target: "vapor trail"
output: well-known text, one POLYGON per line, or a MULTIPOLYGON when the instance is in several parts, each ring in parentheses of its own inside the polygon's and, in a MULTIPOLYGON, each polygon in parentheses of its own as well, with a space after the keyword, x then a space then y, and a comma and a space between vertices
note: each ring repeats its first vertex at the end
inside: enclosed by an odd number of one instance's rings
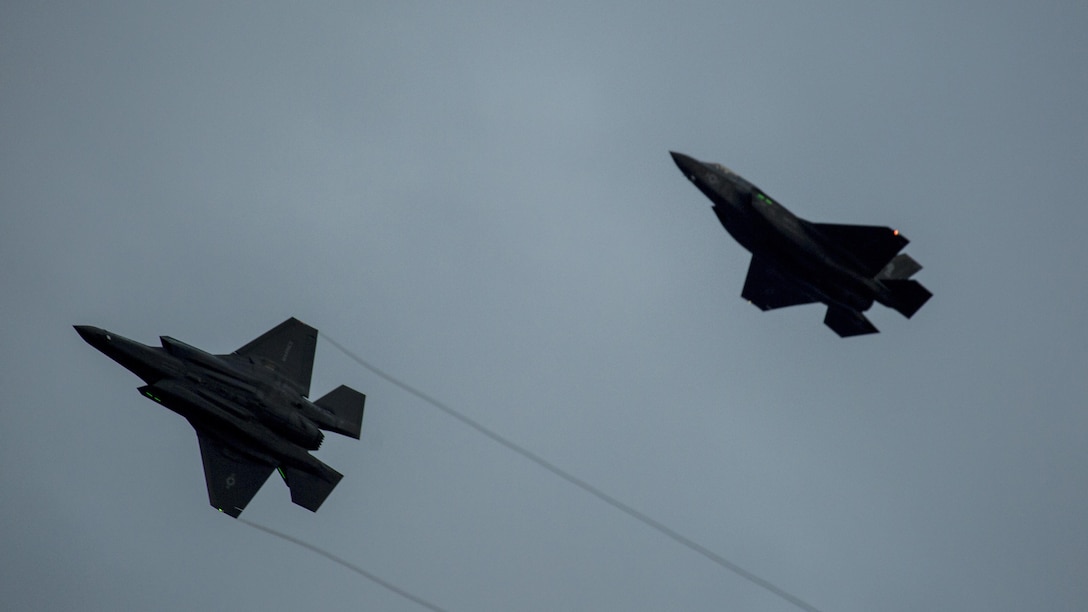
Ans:
POLYGON ((291 536, 238 517, 237 521, 307 549, 332 561, 411 601, 434 612, 446 612, 445 610, 418 597, 337 556, 311 544, 291 536))
POLYGON ((569 473, 536 454, 493 431, 436 399, 377 368, 325 334, 320 333, 327 341, 351 359, 374 374, 438 409, 501 445, 511 450, 599 499, 689 549, 703 556, 723 568, 774 594, 807 612, 821 612, 819 609, 755 574, 732 562, 617 499, 585 481, 569 473))

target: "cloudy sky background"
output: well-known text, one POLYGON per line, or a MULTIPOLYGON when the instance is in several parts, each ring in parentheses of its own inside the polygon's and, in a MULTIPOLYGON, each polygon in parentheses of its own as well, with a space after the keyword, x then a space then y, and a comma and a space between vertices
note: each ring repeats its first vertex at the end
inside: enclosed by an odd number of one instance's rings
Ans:
MULTIPOLYGON (((1083 610, 1088 607, 1088 282, 1088 113, 1088 7, 1081 2, 919 2, 902 4, 714 1, 659 3, 456 3, 200 4, 7 2, 0 9, 0 310, 0 592, 5 610, 227 609, 420 610, 418 606, 314 554, 225 517, 208 506, 196 439, 187 423, 136 394, 138 379, 81 341, 70 325, 95 324, 148 344, 167 334, 214 352, 229 352, 293 315, 365 358, 666 525, 828 612, 873 610, 1083 610), (879 305, 870 314, 882 334, 843 341, 823 325, 816 305, 762 313, 739 298, 749 255, 723 232, 703 197, 669 160, 669 149, 728 165, 810 221, 889 225, 902 229, 935 297, 910 322, 879 305)), ((330 436, 316 455, 346 476, 317 515, 293 505, 279 479, 270 479, 242 517, 320 546, 447 610, 797 610, 794 606, 707 561, 364 370, 325 341, 319 341, 313 386, 315 397, 344 382, 369 395, 362 441, 330 436)))

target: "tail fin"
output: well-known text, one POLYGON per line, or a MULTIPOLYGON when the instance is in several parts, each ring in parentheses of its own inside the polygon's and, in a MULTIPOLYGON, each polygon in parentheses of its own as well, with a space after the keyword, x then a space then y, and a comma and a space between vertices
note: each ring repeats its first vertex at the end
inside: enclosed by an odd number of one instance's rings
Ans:
POLYGON ((325 429, 354 438, 359 440, 361 433, 361 424, 363 416, 365 400, 365 395, 346 386, 341 385, 315 402, 316 405, 329 411, 336 417, 337 423, 325 429))
POLYGON ((321 474, 314 474, 292 467, 281 467, 280 472, 290 490, 292 502, 312 511, 316 512, 342 478, 342 474, 322 463, 318 462, 321 474))
POLYGON ((933 294, 915 280, 885 279, 881 281, 891 292, 891 306, 906 317, 910 319, 930 298, 933 294))
POLYGON ((907 254, 899 254, 890 261, 875 277, 879 280, 896 279, 903 280, 908 279, 923 268, 922 266, 907 254))
POLYGON ((867 334, 878 333, 877 328, 863 315, 859 312, 838 306, 829 306, 823 322, 841 337, 848 337, 867 334))

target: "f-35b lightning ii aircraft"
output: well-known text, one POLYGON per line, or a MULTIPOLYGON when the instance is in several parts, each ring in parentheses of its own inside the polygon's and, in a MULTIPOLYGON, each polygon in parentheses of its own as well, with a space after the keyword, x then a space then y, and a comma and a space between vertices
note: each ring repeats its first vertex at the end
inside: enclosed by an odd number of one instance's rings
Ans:
POLYGON ((896 230, 886 227, 813 223, 796 216, 745 179, 719 164, 705 163, 680 153, 670 152, 679 169, 714 203, 713 209, 724 228, 753 255, 741 296, 763 310, 817 302, 827 304, 824 323, 842 337, 874 333, 878 331, 862 313, 876 301, 910 318, 933 295, 912 277, 922 266, 905 254, 897 254, 909 241, 896 230))
POLYGON ((93 326, 73 326, 83 339, 148 383, 138 389, 144 397, 163 405, 187 419, 196 431, 202 457, 210 504, 236 519, 275 469, 279 471, 290 490, 293 503, 316 512, 343 476, 306 452, 319 449, 326 430, 359 439, 366 396, 343 385, 313 403, 308 398, 318 330, 291 318, 229 355, 213 355, 167 336, 161 336, 161 347, 148 346, 93 326))

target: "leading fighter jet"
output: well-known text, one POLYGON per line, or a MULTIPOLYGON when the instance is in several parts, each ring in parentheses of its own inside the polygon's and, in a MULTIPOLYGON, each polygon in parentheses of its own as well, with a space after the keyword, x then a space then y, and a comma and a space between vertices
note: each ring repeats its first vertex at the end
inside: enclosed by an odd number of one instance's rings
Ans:
POLYGON ((213 355, 168 336, 160 336, 161 347, 148 346, 94 326, 73 326, 83 339, 148 383, 137 390, 145 397, 185 417, 195 429, 201 451, 210 505, 236 519, 274 470, 278 470, 290 490, 293 503, 316 512, 343 476, 306 452, 319 449, 324 437, 321 429, 360 439, 365 395, 342 385, 313 403, 308 397, 318 331, 292 317, 229 355, 213 355))
POLYGON ((932 295, 924 286, 909 278, 921 269, 921 265, 907 255, 898 253, 909 241, 896 230, 886 227, 813 223, 797 217, 753 184, 719 164, 705 163, 683 154, 669 152, 678 167, 714 204, 713 209, 723 227, 753 255, 741 295, 762 310, 816 302, 828 305, 824 323, 842 337, 879 332, 862 313, 876 301, 910 318, 932 295))

